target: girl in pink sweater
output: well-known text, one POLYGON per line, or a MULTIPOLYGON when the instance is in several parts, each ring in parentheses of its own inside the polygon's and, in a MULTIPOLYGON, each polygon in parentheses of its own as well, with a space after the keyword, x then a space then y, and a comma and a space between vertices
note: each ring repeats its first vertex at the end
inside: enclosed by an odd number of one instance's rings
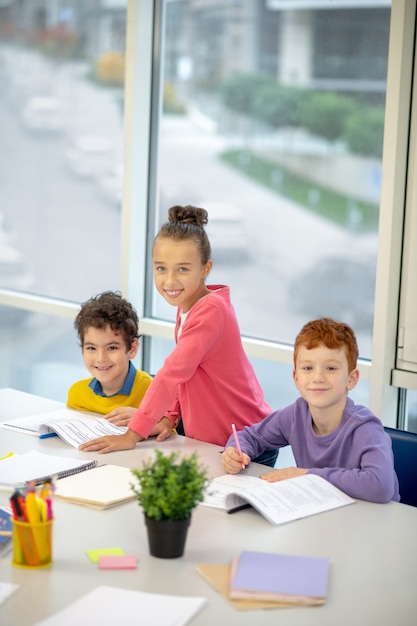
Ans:
MULTIPOLYGON (((208 220, 207 210, 190 206, 174 206, 169 211, 169 221, 162 226, 154 241, 152 256, 156 288, 169 304, 177 307, 175 334, 176 346, 155 376, 139 408, 134 412, 127 432, 122 435, 102 437, 81 445, 80 450, 104 453, 117 450, 132 449, 140 441, 155 435, 158 442, 168 438, 181 419, 186 436, 224 446, 229 437, 233 422, 240 431, 245 426, 259 422, 273 411, 264 399, 262 390, 242 345, 238 323, 230 298, 229 288, 221 285, 206 286, 206 280, 212 268, 210 244, 204 227, 208 220)), ((127 409, 122 407, 117 410, 122 419, 127 409)), ((268 464, 273 464, 277 454, 274 450, 268 464)))

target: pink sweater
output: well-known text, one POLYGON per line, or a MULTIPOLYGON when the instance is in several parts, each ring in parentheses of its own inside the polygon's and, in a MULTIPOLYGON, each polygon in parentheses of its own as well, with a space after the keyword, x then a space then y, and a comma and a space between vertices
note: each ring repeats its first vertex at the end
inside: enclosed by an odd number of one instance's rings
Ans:
POLYGON ((259 422, 273 411, 264 399, 262 390, 242 345, 238 323, 230 298, 230 288, 221 285, 207 286, 211 293, 200 299, 189 311, 178 339, 178 330, 181 310, 178 310, 175 334, 177 345, 154 378, 139 408, 135 413, 129 425, 130 429, 147 438, 155 425, 165 414, 173 418, 182 417, 185 433, 189 437, 224 446, 230 435, 232 422, 236 424, 237 430, 241 430, 244 426, 259 422))

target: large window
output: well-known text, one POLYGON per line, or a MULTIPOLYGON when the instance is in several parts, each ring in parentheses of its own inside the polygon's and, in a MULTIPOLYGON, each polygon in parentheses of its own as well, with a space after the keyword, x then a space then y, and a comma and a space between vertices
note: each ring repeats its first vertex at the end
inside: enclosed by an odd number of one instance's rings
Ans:
MULTIPOLYGON (((65 9, 60 2, 2 2, 0 10, 0 133, 2 138, 0 154, 0 287, 78 303, 103 290, 120 288, 120 235, 124 145, 123 127, 126 2, 113 3, 106 10, 93 0, 65 3, 65 9)), ((0 307, 2 361, 7 360, 7 374, 1 384, 26 388, 38 393, 61 395, 80 358, 71 322, 25 310, 0 307)))
POLYGON ((1 79, 0 124, 2 147, 0 154, 1 188, 0 219, 0 286, 73 301, 80 301, 103 289, 117 288, 120 284, 120 215, 122 194, 123 146, 123 96, 126 6, 99 11, 97 1, 65 3, 66 7, 60 10, 61 2, 5 2, 0 10, 0 75, 1 79))
MULTIPOLYGON (((266 3, 247 1, 238 2, 166 2, 163 22, 161 75, 163 106, 157 143, 158 227, 170 205, 188 203, 204 206, 209 212, 208 231, 212 241, 214 265, 211 281, 230 284, 243 335, 290 344, 305 321, 325 314, 351 323, 357 332, 362 358, 371 357, 384 113, 390 10, 340 10, 337 1, 329 12, 307 10, 308 1, 302 10, 277 10, 266 3), (377 13, 378 37, 372 38, 364 34, 373 31, 377 13), (275 50, 275 63, 267 65, 263 60, 275 50), (334 72, 323 69, 323 54, 334 72), (263 38, 265 23, 271 24, 263 38)), ((152 314, 171 318, 173 314, 157 296, 152 314)))
MULTIPOLYGON (((166 217, 169 205, 193 203, 208 209, 214 265, 210 282, 229 284, 243 335, 290 346, 302 325, 311 318, 327 315, 351 323, 357 334, 362 359, 371 359, 385 96, 389 37, 390 10, 341 10, 336 1, 332 11, 309 10, 307 1, 301 9, 280 10, 271 3, 251 2, 191 2, 163 2, 160 77, 162 107, 155 146, 156 215, 155 230, 166 217), (374 27, 377 17, 378 37, 366 36, 374 27)), ((276 389, 268 398, 274 404, 289 402, 294 394, 288 363, 283 374, 286 383, 283 390, 276 380, 281 376, 257 361, 257 371, 264 389, 276 389)), ((174 311, 155 293, 147 315, 172 320, 174 311)), ((363 402, 369 402, 369 388, 364 381, 357 393, 363 402)))
POLYGON ((172 204, 194 204, 208 208, 214 265, 210 282, 229 284, 245 343, 270 404, 279 406, 295 397, 291 379, 291 346, 302 324, 316 316, 328 315, 353 324, 360 348, 362 381, 356 399, 369 404, 385 421, 393 423, 398 409, 398 391, 390 382, 395 364, 403 219, 408 137, 408 112, 411 95, 415 3, 409 0, 370 2, 282 2, 278 0, 115 0, 58 2, 11 0, 0 7, 0 72, 3 88, 0 98, 0 120, 4 149, 0 153, 0 256, 0 297, 2 332, 28 346, 45 336, 45 351, 29 350, 27 369, 39 374, 24 376, 11 346, 0 348, 10 360, 0 383, 36 392, 51 363, 63 363, 60 390, 70 384, 81 361, 71 323, 79 303, 102 290, 119 288, 134 302, 142 319, 144 366, 154 374, 172 347, 173 311, 153 289, 150 256, 151 241, 172 204), (397 288, 387 302, 394 276, 397 288))

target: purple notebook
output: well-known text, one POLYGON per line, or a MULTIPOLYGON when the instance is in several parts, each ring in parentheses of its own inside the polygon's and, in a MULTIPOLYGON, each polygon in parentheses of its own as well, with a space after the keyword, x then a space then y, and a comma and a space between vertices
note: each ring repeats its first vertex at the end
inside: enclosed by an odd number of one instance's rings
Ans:
POLYGON ((284 601, 293 601, 303 603, 323 603, 327 595, 330 563, 328 558, 292 555, 263 552, 243 551, 240 556, 232 565, 230 590, 229 594, 232 599, 256 599, 284 601))

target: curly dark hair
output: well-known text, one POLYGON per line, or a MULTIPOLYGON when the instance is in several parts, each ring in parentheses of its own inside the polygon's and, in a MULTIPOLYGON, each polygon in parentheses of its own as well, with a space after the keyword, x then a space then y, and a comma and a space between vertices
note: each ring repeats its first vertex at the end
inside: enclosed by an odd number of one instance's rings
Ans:
POLYGON ((85 333, 88 327, 93 327, 97 329, 105 329, 108 325, 114 332, 121 332, 125 341, 128 351, 132 346, 134 339, 139 337, 139 320, 136 311, 133 307, 127 300, 123 298, 120 292, 107 291, 94 296, 82 304, 74 322, 74 326, 79 336, 81 347, 83 347, 85 333))
POLYGON ((154 243, 159 238, 170 238, 178 241, 187 239, 195 241, 199 249, 202 263, 204 265, 211 259, 211 246, 204 226, 208 223, 208 213, 205 209, 189 205, 184 206, 176 205, 169 209, 168 214, 168 222, 163 224, 155 238, 154 243))

